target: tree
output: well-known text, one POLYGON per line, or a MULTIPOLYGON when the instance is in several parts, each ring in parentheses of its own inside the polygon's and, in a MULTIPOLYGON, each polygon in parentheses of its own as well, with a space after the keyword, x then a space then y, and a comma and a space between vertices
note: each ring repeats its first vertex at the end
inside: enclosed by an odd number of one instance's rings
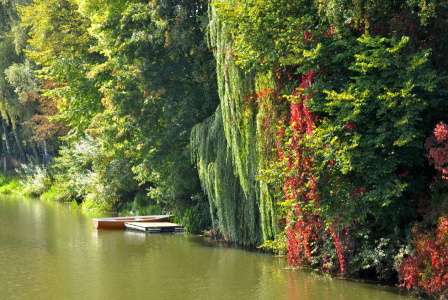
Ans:
MULTIPOLYGON (((56 101, 61 112, 55 118, 66 122, 70 127, 70 137, 74 144, 86 134, 101 144, 100 151, 106 165, 112 161, 130 164, 139 183, 150 188, 150 197, 173 207, 199 198, 193 195, 200 193, 195 172, 189 158, 189 133, 193 125, 207 117, 216 106, 215 85, 211 75, 214 69, 212 57, 205 44, 202 20, 208 7, 204 1, 185 1, 181 3, 174 1, 104 1, 100 3, 71 1, 37 1, 21 10, 24 25, 29 27, 31 49, 27 54, 42 67, 41 75, 44 79, 53 82, 53 86, 45 91, 44 95, 56 101)), ((97 174, 104 179, 108 176, 106 172, 97 174)), ((141 190, 134 181, 136 191, 141 190)), ((100 162, 95 172, 100 172, 100 162)))
POLYGON ((207 117, 216 105, 215 86, 212 77, 213 66, 210 54, 205 45, 204 35, 200 21, 207 10, 206 2, 198 1, 186 1, 179 3, 168 1, 153 1, 148 3, 143 1, 119 1, 94 4, 79 1, 82 12, 92 20, 92 35, 98 39, 97 50, 106 54, 106 60, 92 69, 91 76, 99 77, 108 75, 99 88, 102 94, 105 112, 94 121, 91 132, 95 136, 100 133, 107 145, 115 145, 108 149, 115 156, 130 157, 134 162, 134 171, 141 182, 152 183, 151 196, 162 201, 177 202, 190 199, 192 194, 198 193, 198 185, 191 182, 196 176, 189 159, 189 133, 193 125, 207 117))
POLYGON ((91 65, 103 59, 99 53, 89 49, 95 44, 94 38, 87 32, 91 22, 77 11, 78 6, 74 0, 55 1, 35 1, 31 4, 20 9, 20 13, 22 20, 22 26, 28 28, 30 37, 28 41, 31 47, 27 52, 28 57, 34 61, 41 68, 40 75, 42 79, 51 84, 44 84, 44 96, 56 101, 59 112, 57 119, 66 123, 71 128, 71 134, 76 137, 83 136, 85 131, 89 126, 94 116, 102 111, 101 97, 96 84, 96 78, 89 78, 88 73, 91 65))
POLYGON ((22 46, 21 39, 23 36, 19 26, 19 18, 17 14, 17 6, 27 1, 3 1, 0 4, 0 13, 1 17, 0 26, 1 33, 0 38, 0 109, 2 116, 2 124, 7 156, 14 155, 21 160, 25 158, 25 142, 21 137, 27 132, 21 132, 21 122, 29 116, 33 108, 21 102, 13 83, 9 80, 15 66, 23 61, 24 57, 22 52, 22 46), (15 142, 14 144, 10 142, 10 138, 14 138, 15 142))

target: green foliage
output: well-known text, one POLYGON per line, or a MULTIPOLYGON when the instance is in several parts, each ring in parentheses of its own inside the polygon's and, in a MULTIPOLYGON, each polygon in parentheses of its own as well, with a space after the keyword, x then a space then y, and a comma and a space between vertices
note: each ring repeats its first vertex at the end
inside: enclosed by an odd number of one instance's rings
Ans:
POLYGON ((82 211, 89 212, 97 213, 104 212, 110 212, 112 209, 111 203, 110 199, 98 198, 95 196, 103 196, 101 195, 88 194, 84 199, 81 206, 80 207, 82 211))
POLYGON ((31 4, 20 9, 20 13, 22 20, 22 26, 28 28, 30 37, 28 41, 31 47, 27 51, 27 56, 43 68, 39 72, 41 78, 55 83, 43 88, 45 95, 57 102, 59 111, 57 119, 66 122, 71 128, 71 134, 77 136, 83 136, 85 130, 89 127, 93 117, 102 110, 101 97, 94 78, 89 78, 87 73, 91 65, 102 60, 102 56, 98 53, 90 50, 95 41, 88 32, 90 21, 79 13, 77 3, 72 0, 62 1, 36 1, 31 4))
POLYGON ((159 215, 163 214, 163 207, 152 200, 148 196, 143 193, 137 193, 132 200, 132 201, 124 203, 123 208, 119 209, 123 215, 135 215, 139 216, 146 215, 159 215))
POLYGON ((23 6, 19 9, 22 22, 22 26, 27 26, 31 37, 28 41, 33 50, 27 51, 27 55, 36 62, 45 67, 50 66, 62 57, 66 58, 79 56, 87 54, 87 49, 90 45, 92 41, 86 29, 89 23, 87 19, 82 17, 77 10, 77 6, 75 0, 65 0, 61 1, 57 0, 38 0, 27 6, 23 6))
MULTIPOLYGON (((16 138, 17 143, 16 144, 17 148, 12 149, 11 144, 8 144, 8 155, 15 154, 19 157, 23 155, 23 151, 21 142, 19 139, 19 130, 17 125, 24 121, 19 118, 26 109, 18 100, 18 95, 14 92, 14 88, 10 83, 5 72, 13 65, 20 62, 23 57, 15 51, 13 29, 18 25, 18 19, 15 1, 5 1, 0 4, 0 113, 3 124, 11 125, 16 138)), ((9 137, 5 136, 5 143, 9 137)), ((8 135, 3 129, 5 135, 8 135)))
POLYGON ((56 158, 53 167, 56 170, 55 179, 58 184, 67 196, 63 197, 70 201, 76 199, 81 200, 88 192, 89 186, 93 181, 94 173, 92 172, 94 163, 99 155, 99 144, 91 139, 85 139, 78 142, 71 147, 62 147, 60 151, 60 156, 56 158))
MULTIPOLYGON (((47 201, 69 202, 70 202, 70 196, 72 195, 69 195, 67 190, 64 187, 64 185, 54 182, 53 182, 51 186, 45 191, 41 194, 39 198, 42 200, 47 201)), ((76 200, 72 200, 72 202, 77 203, 76 200)))
POLYGON ((210 228, 211 221, 210 214, 210 208, 209 203, 205 200, 203 195, 198 194, 198 195, 193 196, 196 204, 194 205, 189 205, 189 207, 175 209, 173 212, 175 216, 179 216, 179 220, 181 224, 186 224, 185 230, 189 232, 198 233, 203 232, 204 228, 210 228))
POLYGON ((137 193, 146 194, 157 205, 175 207, 179 201, 184 205, 195 205, 191 198, 199 189, 196 175, 189 158, 189 133, 193 125, 210 115, 216 106, 216 86, 214 80, 210 80, 214 67, 211 54, 205 46, 203 27, 204 14, 208 6, 202 1, 166 2, 148 1, 110 1, 96 2, 77 0, 59 1, 36 1, 20 10, 23 24, 29 31, 31 48, 27 51, 28 56, 41 66, 40 77, 55 83, 44 91, 46 96, 57 101, 59 113, 54 119, 65 122, 72 129, 66 139, 70 142, 69 146, 61 149, 61 157, 57 159, 56 167, 60 171, 56 177, 58 188, 65 199, 88 200, 84 207, 93 207, 96 201, 103 208, 119 208, 137 193), (83 137, 87 131, 92 141, 86 142, 83 137), (81 148, 87 145, 87 149, 83 154, 81 148), (94 149, 86 144, 95 143, 94 149))
POLYGON ((351 263, 357 273, 367 277, 370 273, 375 275, 377 279, 386 282, 391 282, 395 280, 397 273, 395 266, 398 250, 402 248, 406 244, 405 236, 402 229, 395 228, 395 232, 381 235, 373 233, 377 237, 368 236, 372 234, 372 232, 368 227, 366 230, 360 229, 358 233, 360 240, 357 252, 351 263))
POLYGON ((21 192, 23 188, 23 184, 22 180, 18 177, 14 177, 1 175, 0 178, 0 194, 21 194, 21 192))
POLYGON ((198 191, 197 177, 190 162, 188 149, 189 133, 193 125, 209 115, 216 106, 215 85, 210 75, 213 69, 212 58, 206 49, 200 21, 205 11, 202 4, 198 6, 196 1, 187 1, 177 6, 170 3, 148 3, 137 1, 122 1, 92 5, 79 0, 81 10, 92 22, 90 31, 97 40, 96 50, 105 54, 106 60, 91 68, 88 77, 100 79, 98 88, 102 94, 102 101, 105 111, 95 117, 90 130, 91 134, 104 141, 104 150, 111 156, 128 158, 138 181, 149 185, 149 195, 159 202, 172 203, 179 201, 188 203, 190 197, 198 191))
POLYGON ((15 87, 15 92, 20 98, 24 93, 28 93, 32 92, 38 88, 34 72, 35 68, 30 60, 26 60, 22 63, 15 63, 8 67, 5 71, 6 78, 11 85, 15 87))
MULTIPOLYGON (((0 149, 5 150, 7 156, 13 156, 22 163, 28 162, 30 158, 39 159, 37 140, 36 119, 48 126, 48 121, 45 117, 52 114, 49 108, 43 108, 38 90, 40 85, 35 75, 36 65, 25 57, 24 49, 28 47, 26 40, 27 29, 20 26, 20 19, 19 12, 20 8, 29 5, 30 1, 4 1, 0 5, 0 26, 1 30, 0 38, 0 110, 4 137, 1 141, 3 145, 0 149)), ((45 146, 48 151, 57 149, 57 143, 54 137, 59 134, 45 126, 40 126, 40 130, 44 128, 40 133, 45 132, 45 146)))
POLYGON ((87 201, 86 204, 82 203, 81 207, 87 210, 91 209, 100 210, 111 210, 128 196, 133 195, 138 188, 137 182, 133 178, 133 174, 130 167, 129 160, 110 157, 104 154, 101 150, 101 144, 93 139, 87 138, 77 142, 70 147, 62 147, 60 151, 60 156, 56 158, 53 167, 56 171, 55 178, 57 189, 62 192, 60 196, 66 201, 76 200, 80 202, 87 201), (99 207, 94 207, 96 202, 99 207))
POLYGON ((38 165, 28 164, 30 165, 23 165, 20 171, 23 175, 20 177, 23 177, 23 194, 31 196, 38 197, 48 190, 52 183, 52 179, 49 173, 45 167, 38 165))
POLYGON ((283 231, 283 233, 279 234, 272 240, 265 240, 263 244, 259 246, 258 247, 274 253, 280 255, 286 255, 287 253, 286 240, 286 236, 283 231))
POLYGON ((291 59, 304 62, 315 51, 319 51, 318 48, 309 47, 305 42, 301 33, 312 31, 315 26, 317 13, 314 1, 304 0, 287 1, 283 0, 265 1, 260 0, 240 1, 216 0, 212 2, 217 19, 224 24, 227 32, 231 35, 234 42, 230 48, 222 48, 217 45, 219 51, 228 51, 230 55, 235 55, 237 64, 249 69, 266 70, 270 71, 281 65, 288 65, 291 59))
POLYGON ((315 96, 310 104, 313 110, 323 115, 320 126, 316 130, 316 136, 313 141, 322 148, 317 152, 321 162, 321 179, 327 183, 330 178, 331 186, 323 185, 323 208, 326 214, 338 217, 339 211, 334 211, 334 204, 343 205, 348 223, 353 219, 351 214, 346 214, 349 210, 361 220, 371 215, 381 220, 399 219, 411 213, 410 204, 402 201, 403 196, 414 198, 420 191, 419 178, 411 175, 424 165, 422 144, 427 130, 423 116, 427 115, 431 107, 438 105, 438 99, 431 96, 435 91, 438 80, 428 61, 429 51, 424 51, 410 55, 402 55, 408 39, 404 38, 400 40, 362 36, 355 47, 354 61, 349 68, 353 73, 344 86, 330 86, 331 82, 322 83, 318 88, 334 88, 330 90, 324 90, 325 98, 315 96), (358 186, 364 191, 352 196, 358 186), (389 210, 388 206, 393 206, 396 210, 389 210), (328 173, 329 167, 333 170, 328 173))
MULTIPOLYGON (((275 107, 277 99, 273 92, 276 86, 273 73, 269 69, 263 69, 264 62, 271 58, 261 57, 266 54, 265 50, 275 56, 277 52, 272 52, 268 45, 255 43, 251 46, 260 48, 246 48, 250 45, 243 43, 252 41, 243 37, 244 33, 259 38, 262 31, 243 26, 247 16, 245 3, 236 1, 213 1, 209 13, 210 22, 209 41, 213 48, 217 65, 218 90, 221 104, 214 117, 196 128, 192 135, 192 149, 197 163, 202 185, 210 200, 212 215, 216 213, 216 220, 221 230, 230 240, 250 244, 261 244, 262 239, 270 239, 280 232, 276 211, 277 206, 271 189, 266 182, 257 180, 261 170, 273 159, 271 148, 274 143, 276 118, 280 107, 275 107), (251 66, 256 59, 263 71, 255 75, 251 66), (241 32, 241 40, 234 35, 241 32), (246 29, 251 32, 242 33, 246 29)), ((257 14, 255 7, 250 12, 257 14)), ((263 22, 256 22, 262 27, 263 22)), ((273 26, 270 30, 276 30, 273 26)))
POLYGON ((255 244, 260 242, 260 236, 259 223, 253 221, 254 217, 258 219, 258 210, 248 210, 246 202, 251 200, 246 198, 234 169, 223 127, 223 118, 220 106, 215 114, 203 123, 195 126, 192 132, 191 144, 193 158, 196 162, 202 186, 209 199, 210 207, 210 213, 213 222, 221 231, 229 241, 251 244, 255 244))
MULTIPOLYGON (((298 1, 247 1, 217 0, 211 2, 210 23, 210 42, 215 51, 223 127, 226 144, 227 171, 233 170, 244 196, 255 200, 263 220, 261 226, 265 239, 275 238, 275 221, 291 215, 291 225, 299 222, 289 210, 300 205, 312 185, 317 184, 316 202, 303 207, 306 211, 317 216, 323 231, 330 229, 335 242, 324 241, 329 234, 315 238, 316 262, 324 268, 326 259, 333 261, 338 256, 353 262, 348 270, 360 274, 375 273, 383 279, 394 277, 393 260, 417 215, 417 204, 428 183, 428 172, 422 145, 430 130, 447 111, 443 72, 447 54, 442 48, 447 30, 442 20, 447 8, 441 1, 298 1), (314 119, 299 121, 313 123, 311 132, 295 142, 291 137, 298 123, 285 124, 289 117, 283 113, 296 114, 284 100, 291 100, 291 107, 299 105, 297 95, 303 95, 304 105, 314 119), (286 180, 285 174, 300 177, 304 184, 290 191, 291 199, 281 196, 286 180), (298 152, 285 159, 279 144, 298 152), (309 88, 305 92, 300 80, 311 74, 309 88), (313 179, 301 177, 300 168, 311 172, 313 179), (283 99, 277 96, 259 97, 268 89, 272 95, 282 93, 283 99), (441 39, 438 43, 432 42, 436 35, 441 39), (276 152, 282 158, 276 162, 276 152), (292 158, 303 159, 302 164, 292 158), (250 139, 261 144, 250 144, 250 139), (395 241, 386 246, 384 241, 395 241), (265 203, 262 194, 268 195, 265 203)), ((216 135, 211 138, 214 126, 203 124, 202 140, 197 134, 193 148, 200 149, 198 164, 202 184, 212 190, 219 184, 231 182, 227 174, 215 172, 217 165, 209 149, 210 145, 225 145, 216 135), (209 145, 201 149, 200 142, 209 145)), ((220 202, 219 194, 215 198, 218 213, 236 202, 220 202)))

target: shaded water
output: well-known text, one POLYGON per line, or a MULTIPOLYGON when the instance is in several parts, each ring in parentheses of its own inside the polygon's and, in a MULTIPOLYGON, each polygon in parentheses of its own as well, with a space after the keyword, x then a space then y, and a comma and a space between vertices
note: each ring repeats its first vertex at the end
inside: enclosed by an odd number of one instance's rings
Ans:
POLYGON ((202 237, 189 234, 151 234, 122 230, 95 230, 90 220, 92 216, 87 216, 63 204, 26 199, 3 197, 0 202, 0 299, 234 299, 238 299, 365 300, 412 299, 401 295, 393 288, 349 282, 325 277, 307 271, 287 270, 285 261, 268 254, 208 244, 202 237))

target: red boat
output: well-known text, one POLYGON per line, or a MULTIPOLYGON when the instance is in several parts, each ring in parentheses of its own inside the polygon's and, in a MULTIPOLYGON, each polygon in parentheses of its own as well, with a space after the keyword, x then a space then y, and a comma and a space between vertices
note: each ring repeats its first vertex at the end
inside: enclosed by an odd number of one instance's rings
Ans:
POLYGON ((136 216, 120 217, 102 218, 98 218, 92 219, 93 224, 95 228, 125 228, 125 223, 128 222, 169 222, 172 216, 173 215, 154 215, 150 216, 136 216))

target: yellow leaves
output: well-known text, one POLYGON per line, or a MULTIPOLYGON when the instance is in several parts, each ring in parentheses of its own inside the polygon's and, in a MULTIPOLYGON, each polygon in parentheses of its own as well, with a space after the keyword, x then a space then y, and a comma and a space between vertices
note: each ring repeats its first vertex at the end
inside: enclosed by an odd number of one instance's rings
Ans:
POLYGON ((408 141, 406 140, 398 140, 394 141, 393 145, 395 146, 402 147, 400 146, 404 146, 406 145, 408 141))
POLYGON ((399 51, 404 48, 407 43, 409 42, 410 38, 407 36, 403 36, 399 42, 391 48, 390 47, 387 51, 390 53, 398 52, 399 51))
POLYGON ((349 119, 352 119, 354 115, 360 114, 366 98, 368 98, 371 93, 372 92, 367 89, 363 91, 355 93, 351 93, 347 91, 339 93, 335 91, 324 91, 325 94, 327 94, 327 100, 331 100, 324 104, 329 110, 330 114, 336 113, 341 110, 349 110, 351 111, 349 119))
POLYGON ((102 64, 98 64, 94 66, 91 67, 89 72, 86 73, 86 78, 91 79, 95 77, 99 74, 105 71, 105 70, 109 69, 110 65, 110 61, 108 61, 102 64))
MULTIPOLYGON (((338 101, 345 100, 350 101, 355 100, 355 97, 351 94, 343 92, 344 93, 339 93, 333 90, 329 91, 328 90, 324 90, 324 93, 327 94, 327 98, 331 98, 334 101, 338 101)), ((327 104, 330 106, 334 104, 331 102, 327 104)))
POLYGON ((333 146, 336 145, 337 142, 339 142, 339 140, 338 136, 334 136, 330 141, 329 144, 333 146))
POLYGON ((399 125, 403 125, 409 122, 408 121, 407 119, 404 119, 396 123, 399 125))
POLYGON ((62 56, 73 57, 80 53, 87 53, 91 37, 87 32, 88 20, 82 16, 77 10, 77 4, 72 0, 66 0, 62 1, 56 0, 36 0, 31 5, 19 7, 19 13, 22 19, 22 26, 30 28, 29 34, 30 38, 28 41, 34 48, 28 51, 28 55, 38 63, 42 65, 51 65, 56 58, 62 56))

